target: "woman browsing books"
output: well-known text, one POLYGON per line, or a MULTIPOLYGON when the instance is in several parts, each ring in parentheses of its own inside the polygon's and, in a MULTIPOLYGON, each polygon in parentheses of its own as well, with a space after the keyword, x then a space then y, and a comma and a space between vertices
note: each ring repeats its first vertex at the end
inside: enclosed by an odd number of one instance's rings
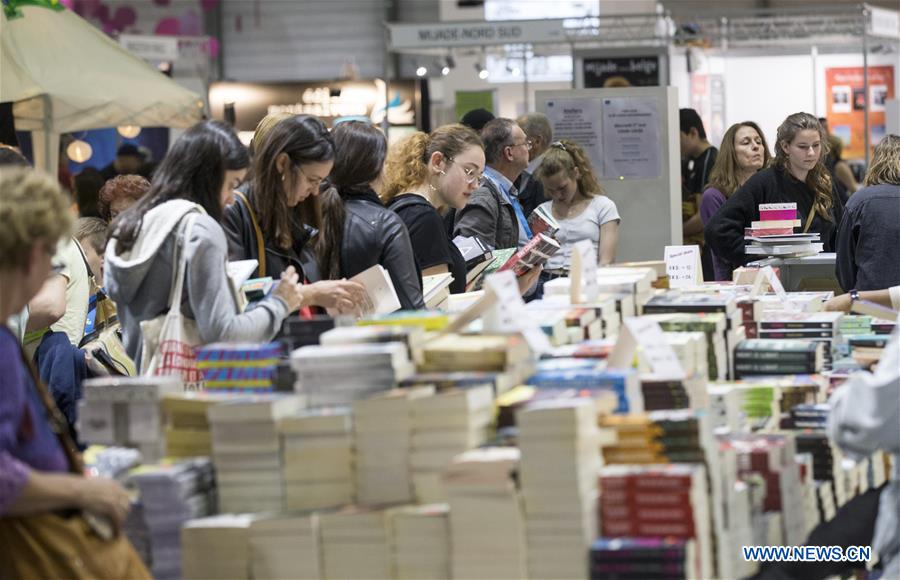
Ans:
POLYGON ((843 213, 843 203, 835 193, 831 178, 823 162, 827 149, 826 136, 816 117, 806 113, 795 113, 787 118, 778 129, 775 158, 771 166, 753 175, 732 195, 710 220, 705 229, 706 241, 717 256, 733 267, 745 265, 754 258, 745 252, 744 230, 760 219, 759 208, 761 204, 797 203, 797 217, 800 222, 800 233, 820 234, 826 252, 834 251, 834 235, 843 213))
MULTIPOLYGON (((430 134, 417 132, 391 150, 386 163, 386 183, 382 197, 404 222, 409 232, 416 261, 424 276, 448 273, 454 275, 450 293, 466 292, 467 273, 466 262, 459 248, 451 240, 445 222, 445 215, 450 211, 463 209, 472 193, 482 184, 485 159, 482 141, 472 129, 462 125, 455 124, 439 127, 430 134)), ((532 286, 538 271, 519 278, 520 292, 532 286)))
POLYGON ((614 202, 605 196, 584 150, 573 141, 561 140, 552 144, 536 173, 543 185, 545 195, 551 200, 542 204, 533 212, 531 221, 540 230, 558 228, 555 236, 562 250, 550 257, 541 276, 542 283, 554 278, 568 275, 574 244, 587 239, 594 245, 599 265, 608 265, 614 262, 617 249, 620 217, 614 202), (538 227, 538 220, 545 223, 545 227, 538 227))
POLYGON ((345 280, 320 281, 314 248, 315 235, 321 227, 321 213, 318 197, 320 183, 328 176, 334 164, 334 144, 325 126, 315 116, 297 115, 281 119, 266 131, 258 129, 253 141, 254 151, 252 178, 246 195, 238 193, 234 202, 224 210, 223 226, 228 240, 230 261, 257 259, 259 263, 258 277, 270 277, 277 280, 287 268, 294 267, 304 284, 301 288, 305 306, 317 306, 343 313, 357 311, 365 298, 365 289, 358 283, 345 280))
MULTIPOLYGON (((754 174, 769 164, 771 157, 763 132, 755 122, 746 121, 731 126, 724 135, 719 153, 711 172, 708 186, 702 196, 700 210, 701 219, 705 227, 716 213, 725 203, 730 196, 754 174)), ((712 252, 712 259, 716 280, 731 280, 732 266, 712 252)))

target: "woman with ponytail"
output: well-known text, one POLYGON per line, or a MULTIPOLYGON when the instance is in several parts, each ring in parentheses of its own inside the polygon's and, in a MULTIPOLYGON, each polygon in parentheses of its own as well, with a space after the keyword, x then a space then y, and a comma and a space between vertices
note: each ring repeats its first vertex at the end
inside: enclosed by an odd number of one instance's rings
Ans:
POLYGON ((777 130, 776 155, 771 166, 753 175, 735 192, 711 219, 705 229, 705 239, 716 255, 735 267, 744 265, 753 259, 745 254, 744 229, 751 227, 753 221, 759 221, 758 205, 774 203, 797 203, 797 218, 801 220, 801 232, 820 233, 825 252, 834 252, 836 228, 843 214, 843 203, 835 191, 829 172, 824 163, 828 146, 827 136, 815 116, 805 113, 795 113, 788 117, 777 130))
POLYGON ((463 208, 474 190, 480 186, 485 163, 482 141, 473 130, 463 125, 455 124, 441 127, 429 134, 417 132, 391 150, 386 163, 386 184, 382 197, 404 222, 409 232, 417 264, 425 276, 450 272, 454 279, 450 287, 451 293, 464 293, 466 286, 466 264, 462 254, 450 238, 443 218, 450 210, 463 208))
POLYGON ((573 141, 563 140, 552 143, 536 173, 536 177, 542 181, 545 196, 551 199, 537 208, 552 215, 560 226, 556 236, 562 249, 549 259, 540 278, 543 282, 561 276, 568 276, 574 243, 586 240, 591 241, 599 265, 608 265, 614 262, 617 249, 620 217, 614 202, 605 196, 584 150, 573 141))
POLYGON ((329 180, 332 187, 321 194, 323 223, 322 227, 323 235, 319 245, 320 267, 324 276, 329 278, 352 277, 377 264, 382 265, 389 273, 403 310, 424 309, 421 274, 416 264, 407 230, 402 220, 393 212, 383 206, 379 197, 383 187, 384 164, 387 151, 386 135, 372 125, 357 121, 347 121, 336 126, 332 132, 335 145, 336 156, 329 180))

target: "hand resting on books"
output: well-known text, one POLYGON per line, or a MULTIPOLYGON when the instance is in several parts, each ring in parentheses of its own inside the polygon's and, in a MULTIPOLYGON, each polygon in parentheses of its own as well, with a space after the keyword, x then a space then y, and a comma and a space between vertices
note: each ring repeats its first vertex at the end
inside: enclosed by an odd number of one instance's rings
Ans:
POLYGON ((307 285, 302 288, 304 296, 304 304, 317 306, 332 310, 339 314, 359 313, 367 298, 366 288, 358 282, 343 279, 322 281, 307 285))

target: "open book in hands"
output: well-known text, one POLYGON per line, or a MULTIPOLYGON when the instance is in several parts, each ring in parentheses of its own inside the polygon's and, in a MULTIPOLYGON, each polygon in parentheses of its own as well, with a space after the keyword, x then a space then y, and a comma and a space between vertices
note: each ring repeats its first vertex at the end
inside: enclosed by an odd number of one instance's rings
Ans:
POLYGON ((360 284, 366 288, 366 299, 362 306, 360 314, 363 316, 393 313, 401 308, 400 302, 389 274, 383 266, 377 264, 349 279, 360 284))

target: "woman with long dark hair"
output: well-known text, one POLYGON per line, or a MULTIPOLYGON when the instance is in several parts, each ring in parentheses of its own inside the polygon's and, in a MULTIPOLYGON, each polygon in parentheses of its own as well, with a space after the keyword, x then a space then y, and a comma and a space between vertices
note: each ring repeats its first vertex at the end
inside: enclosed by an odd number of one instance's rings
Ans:
POLYGON ((219 121, 205 121, 191 127, 173 145, 157 170, 150 191, 138 202, 119 216, 112 225, 111 239, 106 251, 105 286, 117 304, 127 354, 140 366, 142 345, 141 322, 153 319, 168 310, 176 255, 186 257, 187 265, 183 295, 173 298, 180 301, 182 313, 196 321, 201 340, 205 343, 221 341, 264 341, 273 338, 287 315, 303 305, 297 274, 292 267, 287 269, 273 293, 252 310, 240 314, 226 269, 228 255, 226 239, 220 224, 224 207, 233 201, 233 192, 249 165, 248 153, 231 128, 219 121), (190 237, 184 238, 187 216, 196 216, 190 237))
POLYGON ((425 308, 421 283, 421 273, 416 263, 407 229, 400 217, 382 205, 379 196, 383 183, 383 171, 387 148, 387 141, 383 133, 372 125, 356 121, 340 123, 332 132, 336 150, 335 162, 329 179, 333 187, 322 194, 324 235, 320 255, 320 265, 324 276, 330 278, 351 277, 377 264, 381 264, 390 275, 403 310, 425 308))
MULTIPOLYGON (((770 164, 771 156, 763 132, 755 122, 745 121, 731 126, 724 135, 719 152, 710 174, 709 181, 701 198, 700 214, 704 226, 710 222, 712 218, 734 192, 758 171, 770 164)), ((712 261, 716 280, 730 280, 732 268, 712 251, 712 261)))
POLYGON ((334 143, 325 126, 315 117, 307 115, 285 117, 263 133, 259 129, 254 140, 255 149, 251 180, 246 195, 238 193, 234 203, 225 210, 224 228, 228 239, 230 259, 235 260, 255 259, 259 261, 259 276, 279 277, 291 265, 308 284, 301 287, 305 305, 333 308, 340 312, 354 311, 364 298, 365 290, 360 284, 344 280, 320 281, 314 244, 322 220, 318 197, 319 188, 334 166, 334 143))
POLYGON ((745 254, 744 229, 751 227, 753 221, 759 221, 758 205, 774 203, 796 203, 802 231, 820 234, 826 252, 834 251, 835 233, 843 213, 843 205, 839 196, 835 194, 831 177, 823 162, 827 151, 827 138, 816 117, 806 113, 795 113, 788 117, 777 130, 776 155, 771 166, 753 175, 735 192, 710 220, 705 229, 706 241, 717 255, 733 267, 742 266, 753 259, 745 254))

